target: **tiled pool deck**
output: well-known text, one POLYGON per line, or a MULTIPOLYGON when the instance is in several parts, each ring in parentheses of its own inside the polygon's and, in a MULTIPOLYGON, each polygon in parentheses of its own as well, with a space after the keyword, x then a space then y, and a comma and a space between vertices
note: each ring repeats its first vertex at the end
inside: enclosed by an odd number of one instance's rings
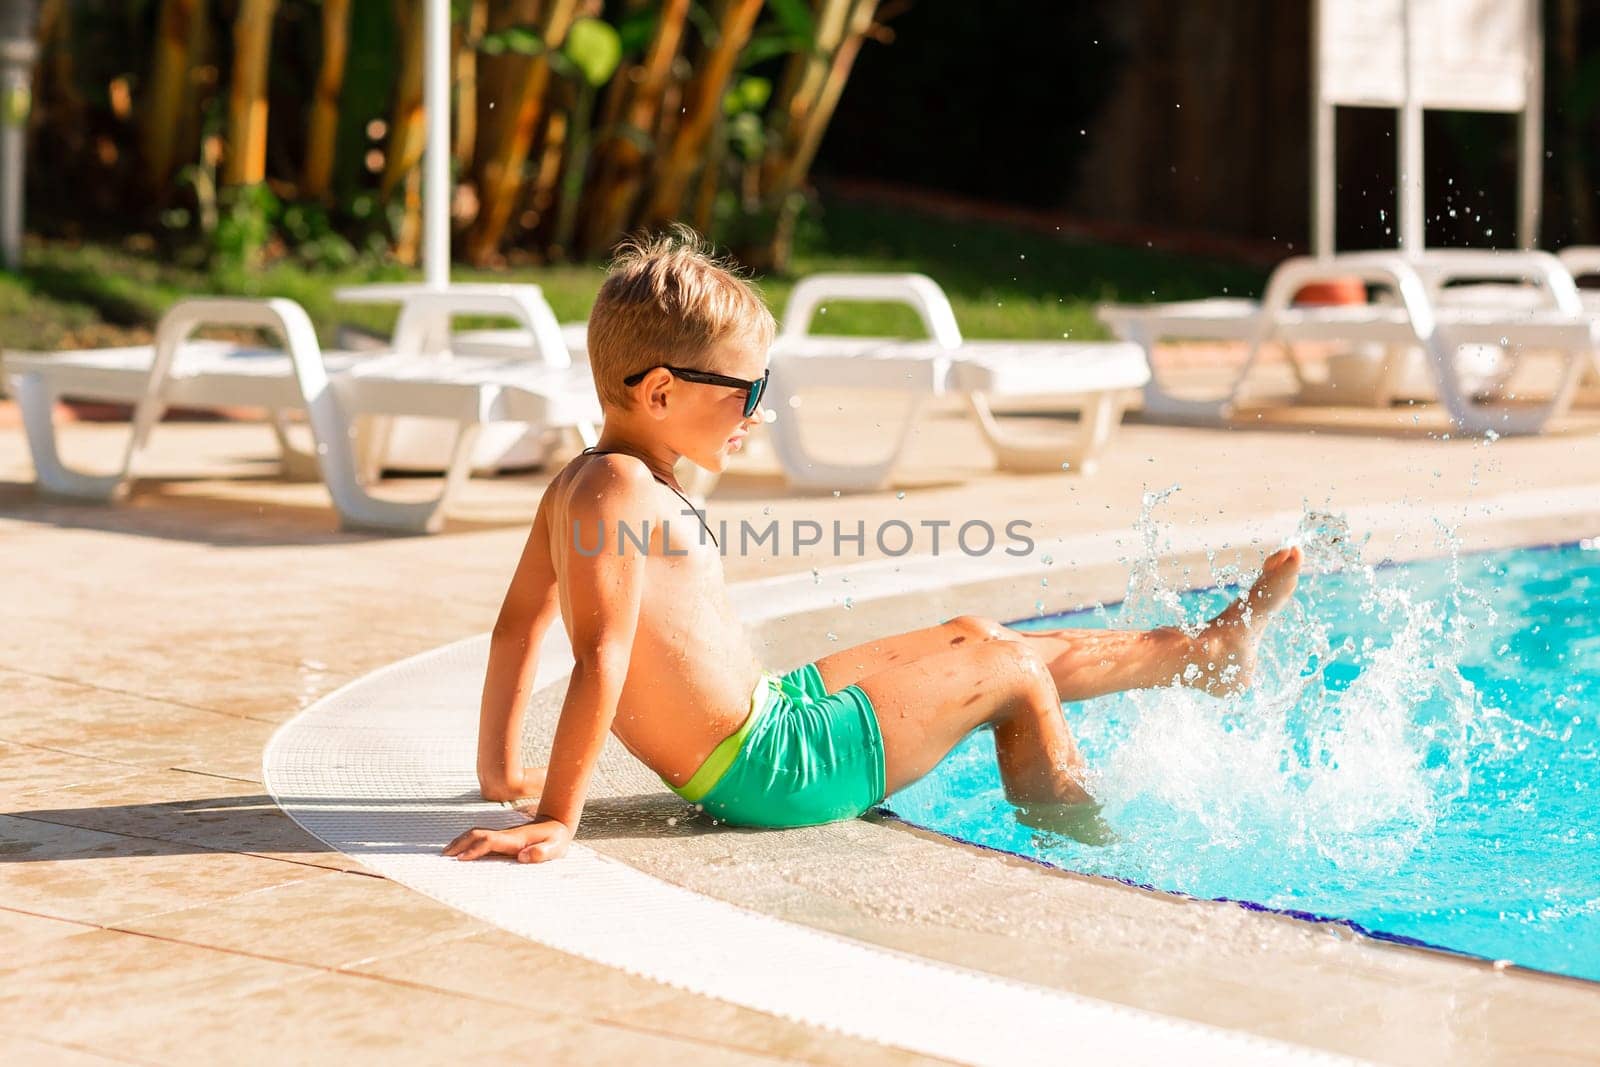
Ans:
MULTIPOLYGON (((683 993, 565 956, 459 914, 325 850, 277 811, 261 785, 260 752, 275 728, 312 700, 376 667, 489 628, 543 481, 536 476, 473 482, 444 535, 396 540, 340 533, 320 487, 271 481, 271 436, 260 426, 176 423, 157 430, 154 479, 116 509, 37 500, 21 432, 0 402, 0 869, 0 1059, 8 1063, 421 1061, 521 1055, 536 1063, 904 1062, 917 1057, 683 993)), ((919 884, 897 857, 880 880, 927 905, 895 923, 892 908, 869 909, 833 924, 872 923, 874 940, 946 958, 1017 952, 1016 930, 1003 937, 983 897, 1037 883, 1053 914, 1026 937, 1028 959, 994 959, 995 970, 1054 969, 1054 983, 1090 995, 1392 1063, 1593 1062, 1600 1060, 1600 989, 1380 946, 1219 905, 1177 903, 939 844, 948 861, 919 884)), ((712 500, 712 519, 1029 519, 1036 540, 1126 530, 1138 516, 1143 489, 1182 485, 1163 514, 1176 529, 1205 531, 1309 503, 1330 509, 1451 510, 1475 499, 1568 500, 1565 518, 1540 517, 1535 505, 1462 532, 1467 543, 1548 541, 1600 534, 1600 419, 1591 407, 1549 438, 1483 443, 1427 437, 1402 413, 1231 432, 1128 426, 1094 479, 989 474, 976 433, 954 414, 931 418, 914 440, 897 494, 792 497, 754 455, 712 500), (1594 515, 1569 504, 1594 489, 1594 515)), ((1052 579, 1047 602, 1056 609, 1118 593, 1122 572, 1100 565, 1052 579)), ((728 559, 732 582, 839 563, 809 550, 797 556, 728 559)), ((67 431, 71 448, 110 463, 123 428, 85 423, 67 431)))

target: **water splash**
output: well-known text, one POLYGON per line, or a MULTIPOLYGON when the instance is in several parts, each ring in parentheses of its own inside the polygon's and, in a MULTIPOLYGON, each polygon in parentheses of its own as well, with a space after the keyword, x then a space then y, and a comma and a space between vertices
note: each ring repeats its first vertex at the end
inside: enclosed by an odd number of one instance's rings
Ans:
MULTIPOLYGON (((1304 560, 1300 590, 1271 626, 1262 645, 1253 685, 1245 694, 1223 700, 1180 686, 1131 693, 1119 700, 1091 702, 1075 722, 1087 751, 1099 756, 1091 787, 1106 804, 1106 819, 1114 825, 1186 824, 1182 832, 1225 854, 1264 847, 1314 852, 1339 868, 1392 868, 1410 854, 1446 805, 1467 791, 1469 753, 1486 739, 1485 722, 1491 713, 1459 668, 1476 632, 1486 632, 1494 616, 1486 601, 1466 591, 1453 564, 1445 588, 1418 597, 1363 561, 1364 543, 1340 516, 1308 509, 1289 543, 1302 547, 1304 560), (1336 639, 1333 624, 1351 610, 1370 617, 1389 641, 1336 639), (1336 601, 1319 595, 1320 577, 1342 574, 1336 601)), ((1138 529, 1144 554, 1131 569, 1127 600, 1109 619, 1116 626, 1176 625, 1195 633, 1255 575, 1210 560, 1213 578, 1224 591, 1196 599, 1163 578, 1158 563, 1171 538, 1156 514, 1176 488, 1147 494, 1138 529)), ((1441 531, 1454 562, 1458 547, 1450 531, 1441 531)), ((1198 866, 1213 862, 1202 854, 1192 861, 1198 866)))

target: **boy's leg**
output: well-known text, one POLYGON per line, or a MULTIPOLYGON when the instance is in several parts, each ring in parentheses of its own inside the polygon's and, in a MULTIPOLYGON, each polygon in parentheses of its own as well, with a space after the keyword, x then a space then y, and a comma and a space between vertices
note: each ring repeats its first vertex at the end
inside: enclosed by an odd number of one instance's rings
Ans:
POLYGON ((1018 634, 993 621, 976 616, 959 616, 940 625, 880 638, 830 654, 816 661, 816 666, 830 694, 871 675, 928 657, 976 645, 986 641, 1017 638, 1018 634))
POLYGON ((1264 564, 1262 576, 1247 594, 1219 615, 1206 630, 1193 639, 1174 627, 1145 631, 1074 630, 1015 631, 978 616, 961 616, 937 626, 875 640, 824 657, 815 664, 830 692, 890 668, 977 643, 1000 640, 1021 641, 1032 647, 1048 665, 1061 702, 1072 702, 1130 689, 1169 685, 1177 678, 1214 692, 1227 692, 1248 684, 1260 622, 1287 602, 1298 578, 1300 549, 1288 548, 1271 555, 1264 564), (1197 669, 1192 678, 1183 677, 1191 664, 1197 669))
POLYGON ((1043 660, 1024 643, 1004 640, 981 641, 891 667, 854 682, 872 702, 883 739, 886 792, 891 793, 923 777, 976 727, 994 724, 1000 769, 1008 798, 1015 803, 1074 804, 1090 800, 1080 783, 1083 762, 1064 719, 1055 685, 1043 660))
POLYGON ((1173 627, 1144 631, 1068 630, 1018 632, 1048 664, 1063 702, 1082 700, 1130 689, 1158 687, 1178 682, 1215 693, 1238 692, 1250 683, 1264 622, 1287 603, 1297 583, 1302 552, 1293 546, 1274 553, 1264 562, 1262 573, 1245 595, 1232 603, 1194 638, 1173 627))

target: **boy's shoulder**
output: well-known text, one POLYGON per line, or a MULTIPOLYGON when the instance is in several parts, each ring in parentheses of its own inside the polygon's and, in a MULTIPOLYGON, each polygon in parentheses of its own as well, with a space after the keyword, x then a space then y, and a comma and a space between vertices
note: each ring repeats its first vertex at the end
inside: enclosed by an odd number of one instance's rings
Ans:
POLYGON ((573 458, 551 483, 551 489, 559 489, 559 494, 567 510, 591 514, 613 513, 621 508, 646 504, 654 500, 655 478, 647 465, 636 457, 621 453, 585 453, 573 458))

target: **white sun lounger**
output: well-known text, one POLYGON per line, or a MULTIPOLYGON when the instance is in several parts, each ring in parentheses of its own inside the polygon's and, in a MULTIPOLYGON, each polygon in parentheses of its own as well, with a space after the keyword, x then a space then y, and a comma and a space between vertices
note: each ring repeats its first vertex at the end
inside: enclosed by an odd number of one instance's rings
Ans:
POLYGON ((1551 257, 1528 253, 1498 254, 1447 251, 1406 258, 1394 253, 1350 253, 1320 258, 1300 257, 1284 261, 1272 274, 1262 301, 1203 301, 1151 306, 1102 306, 1098 315, 1114 332, 1151 350, 1159 340, 1177 338, 1233 339, 1249 343, 1249 354, 1222 396, 1206 400, 1178 399, 1156 380, 1146 387, 1146 413, 1186 421, 1219 422, 1233 409, 1264 345, 1283 343, 1302 393, 1328 392, 1327 384, 1314 381, 1293 352, 1297 342, 1338 342, 1385 347, 1390 353, 1364 381, 1350 382, 1344 392, 1352 402, 1380 406, 1393 401, 1405 372, 1404 351, 1420 349, 1441 403, 1463 433, 1535 434, 1570 405, 1579 374, 1593 357, 1595 334, 1589 318, 1575 311, 1577 297, 1569 276, 1551 257), (1502 349, 1514 357, 1526 348, 1559 351, 1563 362, 1556 387, 1544 403, 1524 404, 1477 401, 1482 386, 1507 376, 1502 366, 1465 367, 1462 350, 1502 349), (1292 300, 1305 285, 1350 276, 1389 291, 1392 302, 1350 306, 1298 306, 1292 300), (1519 297, 1523 305, 1487 304, 1450 293, 1449 284, 1460 279, 1524 280, 1549 292, 1548 298, 1519 297))
POLYGON ((953 391, 964 394, 1002 469, 1030 471, 1072 469, 1090 472, 1120 417, 1124 392, 1144 386, 1149 370, 1137 345, 1051 342, 964 342, 947 296, 932 279, 920 274, 817 274, 803 279, 792 292, 772 354, 772 403, 778 418, 769 426, 777 456, 790 483, 799 487, 864 490, 887 484, 925 400, 953 391), (820 457, 804 438, 805 394, 834 389, 861 390, 888 394, 896 407, 860 411, 875 423, 898 419, 890 448, 879 457, 832 461, 820 457), (820 335, 811 332, 816 312, 825 303, 842 301, 899 303, 914 309, 931 339, 926 341, 820 335), (1004 427, 994 414, 993 400, 1042 400, 1083 411, 1075 432, 1058 435, 1026 435, 1004 427))
MULTIPOLYGON (((507 421, 576 431, 585 443, 593 443, 600 412, 585 368, 554 367, 523 358, 466 357, 457 359, 404 352, 358 358, 334 352, 325 360, 308 317, 294 301, 198 298, 179 302, 162 318, 150 349, 113 350, 48 357, 7 358, 6 375, 21 407, 41 489, 55 495, 109 501, 124 494, 156 421, 170 404, 265 406, 275 411, 304 410, 316 444, 314 462, 346 526, 404 532, 435 531, 443 521, 444 503, 470 472, 471 445, 482 425, 507 421), (362 482, 369 467, 357 447, 356 420, 361 415, 426 417, 453 423, 453 439, 442 492, 433 500, 399 503, 374 497, 362 482), (133 428, 120 469, 105 476, 69 470, 60 460, 52 415, 54 400, 62 394, 134 402, 133 428), (282 350, 252 349, 188 340, 198 328, 217 325, 271 329, 283 340, 282 350)), ((420 300, 409 326, 404 315, 396 336, 406 340, 436 312, 429 300, 420 300)), ((488 313, 506 313, 507 304, 497 294, 477 293, 470 302, 488 313)))
MULTIPOLYGON (((396 304, 402 309, 389 345, 394 351, 446 357, 461 355, 532 361, 559 368, 572 365, 572 350, 539 285, 523 283, 453 283, 441 289, 420 283, 379 283, 335 289, 334 298, 343 304, 396 304), (494 315, 519 322, 515 328, 456 331, 452 321, 463 315, 494 315)), ((453 439, 447 426, 411 418, 376 421, 374 434, 384 469, 437 472, 448 464, 453 439)), ((551 442, 542 427, 508 423, 482 427, 474 443, 471 467, 482 472, 536 465, 547 459, 551 442)))

